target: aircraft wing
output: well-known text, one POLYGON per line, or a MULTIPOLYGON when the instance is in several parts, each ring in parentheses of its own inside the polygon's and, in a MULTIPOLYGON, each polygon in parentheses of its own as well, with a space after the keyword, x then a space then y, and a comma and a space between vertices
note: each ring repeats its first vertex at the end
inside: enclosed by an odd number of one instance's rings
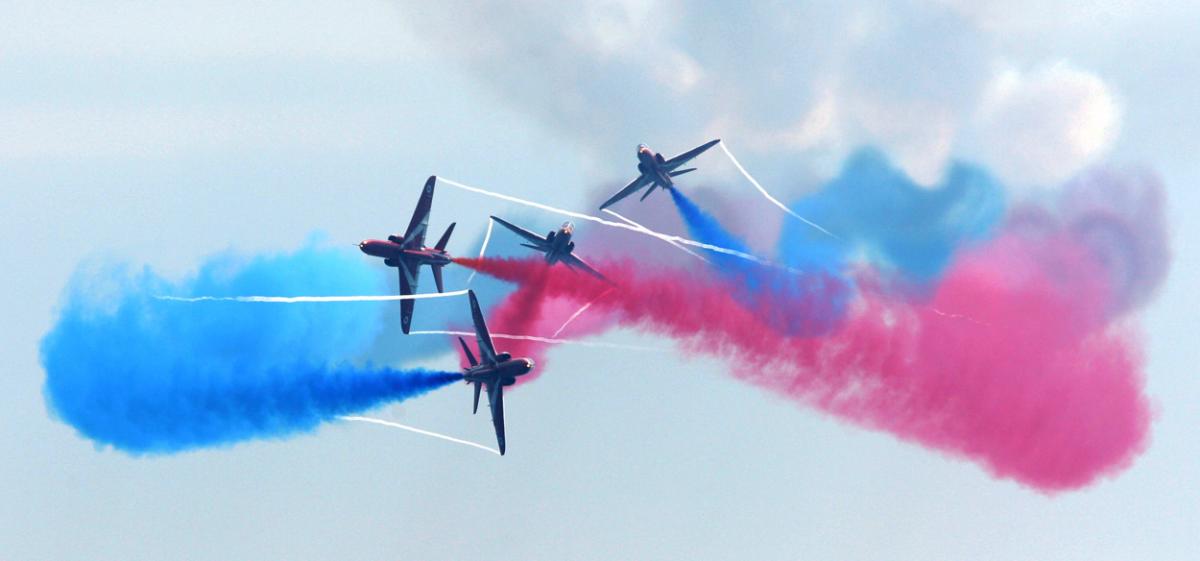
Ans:
MULTIPOLYGON (((419 273, 418 265, 410 267, 408 262, 402 262, 400 267, 397 268, 399 275, 400 295, 411 295, 416 293, 418 287, 419 273)), ((402 332, 406 334, 409 333, 415 302, 413 299, 400 300, 401 308, 402 332)))
POLYGON ((645 174, 641 174, 600 206, 601 211, 642 188, 651 182, 645 174))
POLYGON ((410 248, 418 248, 423 247, 428 226, 434 191, 436 176, 430 176, 425 183, 422 193, 407 229, 404 234, 404 246, 410 248))
POLYGON ((546 238, 528 230, 515 225, 495 216, 490 217, 509 230, 528 241, 540 247, 545 247, 546 243, 546 238))
POLYGON ((503 403, 503 384, 499 382, 487 384, 487 389, 490 407, 498 445, 501 455, 504 455, 505 449, 505 433, 503 403))
POLYGON ((570 253, 561 258, 564 263, 573 268, 580 269, 601 280, 607 280, 603 275, 577 256, 572 253, 570 253))
POLYGON ((706 151, 713 146, 720 142, 720 139, 715 139, 682 154, 676 156, 668 160, 662 164, 668 171, 674 170, 706 151))
POLYGON ((472 317, 476 333, 477 343, 481 356, 481 360, 485 363, 495 364, 497 355, 493 342, 489 333, 482 313, 476 297, 473 291, 469 291, 469 296, 472 312, 472 317))

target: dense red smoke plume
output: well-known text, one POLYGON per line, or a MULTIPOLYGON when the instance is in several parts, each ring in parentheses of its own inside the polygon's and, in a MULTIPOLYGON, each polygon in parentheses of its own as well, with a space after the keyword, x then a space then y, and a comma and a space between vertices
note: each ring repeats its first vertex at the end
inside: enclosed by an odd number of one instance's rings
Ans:
MULTIPOLYGON (((767 304, 782 314, 810 314, 825 308, 802 301, 751 302, 731 296, 730 286, 714 276, 615 261, 596 264, 618 288, 592 305, 591 314, 677 339, 693 350, 730 360, 732 375, 856 423, 980 463, 998 477, 1011 478, 1046 492, 1077 488, 1125 467, 1145 444, 1150 414, 1142 389, 1139 356, 1133 335, 1105 321, 1110 293, 1092 253, 1063 236, 1033 241, 1026 237, 1007 236, 961 257, 941 281, 930 300, 919 304, 895 300, 864 287, 834 332, 814 338, 778 334, 753 311, 767 304)), ((495 330, 528 328, 541 320, 538 297, 581 303, 593 300, 611 286, 560 267, 549 268, 535 260, 463 260, 459 263, 523 287, 497 311, 495 330)))

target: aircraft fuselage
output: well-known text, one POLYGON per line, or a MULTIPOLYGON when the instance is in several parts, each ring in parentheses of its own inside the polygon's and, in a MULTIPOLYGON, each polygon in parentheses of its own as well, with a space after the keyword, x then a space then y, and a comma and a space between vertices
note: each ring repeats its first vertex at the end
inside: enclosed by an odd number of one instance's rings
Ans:
POLYGON ((638 170, 652 180, 654 184, 664 188, 673 188, 673 181, 668 171, 662 166, 664 158, 644 144, 638 146, 637 154, 638 160, 638 170))
POLYGON ((571 253, 575 245, 571 240, 573 233, 572 226, 565 225, 557 231, 553 231, 548 234, 546 239, 549 247, 545 254, 545 259, 547 263, 552 265, 571 253))
POLYGON ((464 369, 464 381, 471 383, 499 384, 505 386, 514 385, 516 377, 523 375, 531 371, 534 365, 532 360, 525 358, 512 359, 508 353, 501 353, 496 364, 481 364, 464 369))
POLYGON ((434 248, 423 247, 419 248, 406 248, 400 243, 388 240, 377 240, 369 239, 360 243, 359 248, 365 254, 375 257, 383 258, 388 266, 398 267, 401 262, 417 260, 418 265, 429 265, 433 266, 450 264, 452 260, 449 254, 445 251, 434 248))

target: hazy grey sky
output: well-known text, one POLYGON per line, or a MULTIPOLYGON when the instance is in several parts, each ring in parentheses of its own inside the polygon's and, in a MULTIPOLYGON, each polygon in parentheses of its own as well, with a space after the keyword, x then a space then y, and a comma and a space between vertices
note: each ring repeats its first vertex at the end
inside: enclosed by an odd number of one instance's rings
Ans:
MULTIPOLYGON (((0 557, 7 559, 969 559, 1185 559, 1200 551, 1200 384, 1196 379, 1200 228, 1189 214, 1199 208, 1200 76, 1200 8, 1189 2, 913 2, 818 5, 657 2, 388 3, 346 2, 66 3, 0 2, 0 246, 6 320, 0 328, 0 447, 0 557), (1141 318, 1148 361, 1146 390, 1158 408, 1149 448, 1128 471, 1080 491, 1047 497, 967 463, 837 421, 731 379, 724 363, 672 354, 622 355, 590 348, 556 349, 550 372, 507 397, 510 453, 501 460, 476 450, 373 425, 330 425, 311 435, 147 459, 96 448, 46 413, 37 347, 69 275, 81 260, 110 255, 181 276, 212 251, 290 250, 317 229, 339 244, 398 229, 409 217, 412 193, 430 173, 575 208, 598 186, 618 186, 628 177, 639 141, 672 152, 720 135, 764 182, 781 193, 796 193, 827 177, 850 149, 865 142, 881 146, 918 180, 933 184, 950 156, 982 161, 1028 197, 1092 162, 1146 165, 1167 184, 1175 259, 1169 280, 1141 318)), ((482 442, 493 439, 488 422, 469 415, 469 391, 456 385, 378 414, 482 442)), ((443 188, 433 212, 460 224, 451 251, 468 253, 497 204, 443 188)), ((705 156, 704 173, 730 192, 751 192, 721 158, 705 156)))

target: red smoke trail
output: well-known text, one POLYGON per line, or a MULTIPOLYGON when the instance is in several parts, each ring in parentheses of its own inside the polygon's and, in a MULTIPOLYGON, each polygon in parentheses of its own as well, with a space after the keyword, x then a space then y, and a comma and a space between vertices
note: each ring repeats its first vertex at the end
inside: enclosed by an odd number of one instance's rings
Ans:
MULTIPOLYGON (((544 297, 544 284, 547 278, 548 267, 530 267, 530 275, 524 278, 518 289, 507 297, 498 305, 484 312, 488 314, 487 324, 490 331, 498 333, 521 334, 534 334, 530 330, 541 314, 544 297)), ((514 356, 521 357, 531 356, 531 350, 542 345, 533 342, 520 340, 506 340, 501 351, 510 353, 514 356)), ((538 369, 534 369, 526 379, 537 375, 538 369)))
MULTIPOLYGON (((591 299, 580 299, 555 295, 546 290, 545 285, 552 269, 540 260, 528 259, 517 262, 529 273, 522 278, 517 290, 491 309, 486 311, 489 330, 495 333, 501 333, 550 337, 576 311, 591 299)), ((499 351, 511 353, 514 357, 531 357, 538 366, 528 374, 517 379, 519 385, 534 380, 546 370, 546 350, 553 345, 541 342, 516 339, 507 339, 497 344, 499 351)), ((605 314, 593 312, 577 319, 571 324, 569 332, 575 337, 602 331, 611 325, 611 319, 605 314)), ((566 269, 561 266, 553 269, 566 269)))
MULTIPOLYGON (((518 333, 545 337, 551 337, 558 328, 575 312, 588 301, 551 295, 540 288, 538 292, 542 297, 537 307, 537 314, 524 324, 526 330, 518 333)), ((532 358, 538 366, 528 374, 517 379, 518 385, 532 381, 544 373, 549 362, 545 353, 556 345, 532 341, 522 341, 505 342, 506 350, 516 356, 532 358)), ((572 322, 563 335, 569 338, 574 339, 602 332, 614 324, 612 316, 593 306, 579 318, 572 322)), ((522 287, 502 304, 500 308, 519 308, 518 293, 527 287, 522 287)))
MULTIPOLYGON (((733 375, 854 422, 979 463, 997 477, 1011 478, 1047 493, 1077 488, 1124 468, 1144 446, 1149 426, 1149 406, 1142 392, 1141 362, 1134 337, 1104 320, 1108 294, 1090 254, 1064 238, 1036 242, 1011 235, 963 257, 947 272, 928 305, 911 305, 865 289, 836 331, 817 338, 788 337, 774 332, 718 279, 672 270, 652 270, 621 260, 598 265, 619 287, 588 311, 611 313, 624 324, 666 334, 697 350, 731 360, 733 375)), ((458 262, 504 280, 537 283, 545 295, 585 302, 609 286, 560 268, 533 268, 528 261, 463 259, 458 262)), ((803 302, 772 302, 781 313, 811 313, 822 308, 803 302)))

